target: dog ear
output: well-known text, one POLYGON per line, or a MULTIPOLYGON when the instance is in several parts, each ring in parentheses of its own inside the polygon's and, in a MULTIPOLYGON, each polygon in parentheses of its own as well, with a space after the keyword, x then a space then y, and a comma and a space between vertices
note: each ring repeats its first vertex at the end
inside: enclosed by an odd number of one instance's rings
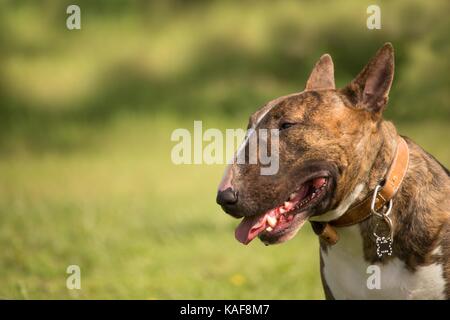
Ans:
POLYGON ((388 95, 392 84, 394 73, 394 49, 390 43, 386 43, 383 47, 379 49, 377 53, 358 75, 355 79, 350 82, 342 91, 357 108, 364 108, 376 115, 380 115, 388 101, 388 95))
POLYGON ((329 54, 324 54, 316 64, 312 71, 306 84, 305 90, 318 90, 335 89, 334 72, 334 67, 332 59, 329 54))

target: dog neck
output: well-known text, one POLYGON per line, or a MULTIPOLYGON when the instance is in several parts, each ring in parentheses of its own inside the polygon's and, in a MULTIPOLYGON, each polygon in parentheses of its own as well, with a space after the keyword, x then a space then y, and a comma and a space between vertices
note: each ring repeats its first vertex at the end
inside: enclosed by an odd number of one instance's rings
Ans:
POLYGON ((360 183, 364 184, 365 187, 357 199, 360 200, 368 195, 385 177, 393 161, 398 144, 399 136, 393 124, 387 121, 382 121, 379 126, 379 131, 371 142, 378 146, 372 154, 372 164, 366 176, 362 175, 360 183))
MULTIPOLYGON (((364 188, 364 184, 360 183, 346 199, 337 209, 326 215, 341 215, 336 219, 332 219, 325 222, 312 222, 314 232, 323 240, 332 245, 336 244, 340 237, 334 228, 347 227, 352 225, 356 225, 370 218, 374 215, 383 221, 382 225, 384 232, 388 232, 389 239, 392 239, 392 222, 390 217, 388 217, 392 209, 392 200, 395 196, 402 183, 407 171, 409 162, 409 149, 407 144, 402 137, 397 136, 392 142, 396 145, 393 159, 390 162, 389 170, 377 170, 380 171, 388 171, 388 173, 383 175, 383 179, 378 179, 375 189, 369 192, 364 199, 349 207, 347 207, 356 199, 364 188)), ((375 161, 380 161, 384 164, 387 158, 386 154, 393 150, 385 140, 379 138, 379 148, 373 148, 373 143, 370 144, 372 150, 375 150, 375 161)), ((369 173, 363 177, 366 181, 366 190, 370 184, 370 174, 373 170, 374 165, 371 162, 369 173)), ((364 168, 369 166, 365 161, 354 161, 361 165, 360 171, 364 172, 364 168)), ((365 160, 370 159, 370 153, 364 153, 365 160)), ((383 133, 390 132, 379 130, 383 133)))
MULTIPOLYGON (((449 177, 438 163, 411 140, 407 140, 409 148, 409 165, 400 188, 393 199, 393 206, 390 216, 393 226, 393 255, 381 258, 376 255, 376 246, 373 234, 380 219, 373 215, 356 225, 363 243, 363 252, 365 260, 371 263, 379 261, 388 261, 396 257, 401 259, 412 271, 418 266, 432 263, 436 258, 431 252, 439 246, 440 229, 448 218, 448 208, 450 204, 450 200, 447 195, 450 191, 449 177)), ((363 200, 384 179, 391 166, 397 150, 399 136, 391 122, 382 122, 375 138, 378 146, 372 154, 373 159, 371 163, 370 170, 366 171, 366 176, 362 176, 358 184, 364 186, 356 198, 355 202, 363 200)), ((338 228, 339 233, 346 232, 347 227, 338 228)))

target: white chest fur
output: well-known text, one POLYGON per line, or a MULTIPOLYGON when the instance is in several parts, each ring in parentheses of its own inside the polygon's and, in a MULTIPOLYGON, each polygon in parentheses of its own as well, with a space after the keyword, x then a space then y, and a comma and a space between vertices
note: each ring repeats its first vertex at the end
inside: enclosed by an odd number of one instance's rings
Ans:
POLYGON ((373 274, 372 268, 367 268, 371 265, 363 259, 362 239, 358 225, 339 229, 340 240, 337 244, 328 248, 327 252, 321 251, 324 264, 323 275, 335 299, 444 299, 445 281, 443 277, 442 265, 436 264, 420 267, 414 272, 407 270, 403 262, 396 258, 385 264, 375 264, 379 269, 379 288, 369 289, 368 280, 373 274))

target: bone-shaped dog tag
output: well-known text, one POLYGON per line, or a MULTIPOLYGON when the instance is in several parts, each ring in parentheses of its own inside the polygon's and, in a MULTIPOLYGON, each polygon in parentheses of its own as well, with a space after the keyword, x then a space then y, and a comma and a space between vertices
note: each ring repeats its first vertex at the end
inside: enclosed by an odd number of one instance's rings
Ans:
POLYGON ((379 258, 386 254, 390 256, 392 255, 392 241, 391 237, 381 237, 377 236, 376 239, 376 251, 379 258))

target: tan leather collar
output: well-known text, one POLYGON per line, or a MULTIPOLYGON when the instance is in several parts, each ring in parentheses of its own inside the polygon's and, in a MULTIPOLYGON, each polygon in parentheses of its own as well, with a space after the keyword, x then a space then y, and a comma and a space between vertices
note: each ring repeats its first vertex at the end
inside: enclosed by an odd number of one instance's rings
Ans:
MULTIPOLYGON (((399 136, 396 152, 390 168, 385 178, 381 183, 375 195, 374 209, 378 211, 387 205, 393 199, 402 183, 408 168, 409 160, 409 149, 405 140, 399 136)), ((375 190, 373 190, 361 201, 353 205, 339 218, 327 223, 311 221, 314 232, 321 238, 330 244, 335 244, 340 239, 334 227, 345 227, 357 224, 369 218, 373 213, 371 208, 374 197, 375 190)))

